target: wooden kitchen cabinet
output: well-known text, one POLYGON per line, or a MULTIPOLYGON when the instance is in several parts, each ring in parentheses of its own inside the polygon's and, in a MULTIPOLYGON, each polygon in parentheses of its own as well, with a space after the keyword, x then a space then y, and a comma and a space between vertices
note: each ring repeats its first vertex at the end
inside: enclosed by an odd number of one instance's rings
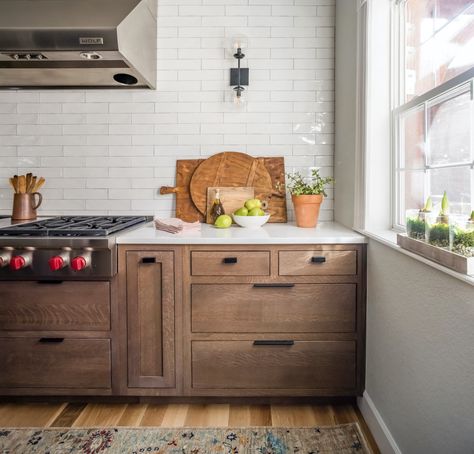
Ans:
POLYGON ((115 288, 115 281, 0 281, 0 362, 2 369, 0 376, 0 395, 97 395, 106 396, 112 394, 112 313, 116 313, 115 288))
POLYGON ((362 394, 364 387, 365 353, 365 244, 287 245, 267 245, 186 246, 183 259, 183 348, 184 394, 192 396, 248 397, 257 396, 275 397, 280 396, 353 396, 362 394))
POLYGON ((119 301, 123 323, 119 330, 121 355, 116 372, 120 383, 120 394, 129 395, 174 395, 178 393, 176 374, 177 369, 176 364, 176 310, 179 296, 180 276, 179 264, 180 251, 172 249, 158 249, 150 246, 139 251, 135 248, 119 247, 119 274, 121 278, 119 301))

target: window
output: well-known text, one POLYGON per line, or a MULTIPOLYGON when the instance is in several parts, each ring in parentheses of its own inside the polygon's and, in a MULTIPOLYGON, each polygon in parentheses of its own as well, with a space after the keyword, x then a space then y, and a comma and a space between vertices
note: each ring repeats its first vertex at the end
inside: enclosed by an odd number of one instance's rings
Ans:
POLYGON ((445 190, 449 196, 451 213, 469 214, 474 207, 474 7, 472 0, 406 0, 396 3, 393 17, 396 21, 394 31, 395 41, 398 45, 395 72, 394 97, 396 101, 393 112, 394 144, 394 227, 403 227, 406 209, 421 208, 430 194, 435 204, 440 201, 445 190))

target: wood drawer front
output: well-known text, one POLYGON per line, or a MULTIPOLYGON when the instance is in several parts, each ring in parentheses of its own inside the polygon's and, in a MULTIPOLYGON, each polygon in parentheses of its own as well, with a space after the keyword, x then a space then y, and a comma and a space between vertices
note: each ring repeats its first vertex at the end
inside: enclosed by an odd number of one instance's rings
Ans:
POLYGON ((192 346, 192 388, 212 389, 353 389, 356 385, 356 346, 354 341, 295 341, 293 346, 255 346, 252 341, 193 341, 192 346))
POLYGON ((58 284, 31 282, 0 282, 0 330, 44 330, 48 331, 61 330, 82 330, 89 331, 110 330, 110 295, 108 282, 63 282, 58 284))
POLYGON ((335 275, 352 275, 357 274, 357 251, 351 250, 344 251, 310 250, 305 251, 279 251, 279 274, 287 276, 335 275))
POLYGON ((0 376, 0 387, 20 388, 24 387, 53 388, 111 388, 111 356, 110 339, 65 339, 61 342, 50 342, 61 339, 47 338, 51 341, 43 343, 37 338, 0 338, 0 362, 2 369, 0 376))
POLYGON ((252 284, 193 284, 191 293, 192 301, 192 331, 206 333, 258 333, 285 332, 300 333, 323 332, 354 332, 356 325, 356 284, 295 284, 291 286, 259 287, 252 284))
POLYGON ((191 275, 196 276, 268 276, 270 273, 270 251, 264 251, 258 252, 252 251, 191 251, 191 275))

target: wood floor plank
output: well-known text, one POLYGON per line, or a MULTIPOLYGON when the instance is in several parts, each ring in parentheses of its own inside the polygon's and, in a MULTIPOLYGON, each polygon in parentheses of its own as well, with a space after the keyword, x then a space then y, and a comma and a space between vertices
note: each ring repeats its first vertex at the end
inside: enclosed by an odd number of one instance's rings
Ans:
POLYGON ((105 427, 116 426, 125 411, 127 404, 88 404, 86 407, 72 425, 72 427, 105 427))
POLYGON ((272 426, 289 427, 308 427, 316 425, 316 418, 311 406, 307 405, 271 405, 272 426))
POLYGON ((87 405, 86 403, 68 403, 57 417, 51 424, 51 427, 71 427, 75 420, 79 417, 80 413, 84 410, 87 405))
POLYGON ((47 427, 54 422, 54 421, 64 409, 68 403, 53 404, 47 403, 30 403, 28 404, 4 404, 0 405, 0 426, 5 427, 47 427))
POLYGON ((251 426, 271 426, 272 424, 271 409, 271 405, 251 405, 250 408, 250 422, 251 426))
POLYGON ((192 404, 194 405, 189 405, 185 421, 185 425, 188 427, 206 427, 206 413, 205 411, 206 405, 202 404, 192 404))
POLYGON ((311 407, 314 414, 316 422, 316 425, 323 426, 331 426, 335 425, 334 412, 331 405, 314 405, 311 407))
POLYGON ((147 404, 128 404, 125 410, 117 423, 118 426, 138 427, 141 423, 147 408, 147 404))
POLYGON ((228 427, 229 417, 230 405, 226 404, 216 404, 212 405, 205 405, 205 415, 206 425, 209 427, 228 427))
POLYGON ((139 426, 153 427, 151 426, 157 427, 161 427, 162 423, 167 407, 167 405, 149 404, 148 405, 145 411, 142 419, 139 426))
POLYGON ((230 405, 229 410, 229 418, 228 423, 229 427, 247 427, 251 425, 251 407, 247 405, 230 405))
POLYGON ((169 404, 165 412, 161 425, 164 427, 184 427, 189 405, 183 404, 169 404))
POLYGON ((344 424, 348 423, 357 422, 358 420, 355 410, 354 406, 350 405, 335 405, 331 407, 333 408, 335 424, 344 424))

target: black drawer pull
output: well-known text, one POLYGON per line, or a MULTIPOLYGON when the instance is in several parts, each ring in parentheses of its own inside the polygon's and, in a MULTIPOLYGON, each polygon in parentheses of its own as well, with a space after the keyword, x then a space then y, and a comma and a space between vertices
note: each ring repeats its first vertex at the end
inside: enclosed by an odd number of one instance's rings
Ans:
POLYGON ((49 338, 43 337, 45 338, 40 338, 39 342, 42 343, 62 343, 64 340, 64 338, 49 338))
POLYGON ((142 263, 156 263, 156 257, 143 257, 142 259, 142 263))
POLYGON ((226 257, 223 259, 223 263, 226 264, 234 264, 238 262, 238 261, 237 257, 226 257))
POLYGON ((255 340, 253 343, 254 346, 290 346, 294 345, 294 341, 292 340, 255 340))
POLYGON ((295 286, 295 284, 293 283, 258 283, 253 285, 254 288, 291 288, 295 286))
POLYGON ((42 281, 37 281, 38 284, 43 284, 56 285, 61 284, 64 282, 61 280, 40 280, 42 281))
POLYGON ((315 256, 311 258, 311 262, 314 263, 322 263, 326 262, 326 257, 322 256, 315 256))

